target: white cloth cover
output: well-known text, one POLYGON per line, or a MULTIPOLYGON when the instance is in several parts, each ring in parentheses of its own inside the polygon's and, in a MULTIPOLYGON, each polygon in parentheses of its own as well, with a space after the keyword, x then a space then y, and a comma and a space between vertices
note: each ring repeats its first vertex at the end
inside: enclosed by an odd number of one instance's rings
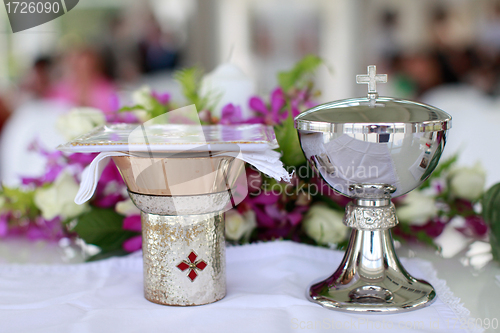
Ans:
MULTIPOLYGON (((213 156, 232 156, 240 159, 254 166, 260 171, 273 178, 279 181, 281 180, 289 182, 291 176, 284 168, 280 158, 281 154, 273 150, 269 149, 261 152, 226 152, 214 154, 213 156)), ((79 190, 74 201, 78 204, 82 204, 91 199, 94 193, 103 170, 106 166, 112 156, 126 156, 130 154, 119 152, 102 152, 94 159, 90 165, 86 167, 82 174, 82 178, 79 190)))
POLYGON ((30 265, 8 264, 0 265, 0 320, 2 332, 48 332, 52 333, 65 332, 218 332, 308 332, 315 331, 371 332, 482 332, 478 329, 459 328, 458 324, 452 329, 452 323, 468 322, 469 313, 452 294, 444 281, 437 278, 435 271, 430 263, 419 259, 402 259, 405 268, 417 278, 425 279, 433 285, 439 298, 431 305, 417 311, 388 315, 353 314, 329 310, 307 300, 305 296, 306 289, 313 280, 333 273, 342 259, 343 252, 289 242, 271 242, 227 248, 227 297, 209 305, 190 307, 174 307, 158 305, 147 301, 143 296, 142 258, 139 253, 92 263, 69 265, 30 265))

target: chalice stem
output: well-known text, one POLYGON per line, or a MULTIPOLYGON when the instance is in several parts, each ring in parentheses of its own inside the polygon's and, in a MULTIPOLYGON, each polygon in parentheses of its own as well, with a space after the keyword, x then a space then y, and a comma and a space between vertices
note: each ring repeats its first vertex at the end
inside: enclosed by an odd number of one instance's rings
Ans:
POLYGON ((394 208, 392 204, 376 208, 371 207, 371 213, 366 213, 366 207, 353 204, 348 206, 346 212, 345 223, 349 225, 354 223, 357 227, 352 230, 347 250, 338 268, 331 276, 326 279, 311 285, 308 296, 312 301, 329 308, 354 312, 372 312, 391 313, 418 309, 428 304, 434 300, 436 295, 435 291, 431 285, 424 281, 416 279, 409 274, 401 264, 396 254, 390 229, 393 224, 397 224, 394 208), (373 218, 375 216, 384 217, 378 220, 373 218))

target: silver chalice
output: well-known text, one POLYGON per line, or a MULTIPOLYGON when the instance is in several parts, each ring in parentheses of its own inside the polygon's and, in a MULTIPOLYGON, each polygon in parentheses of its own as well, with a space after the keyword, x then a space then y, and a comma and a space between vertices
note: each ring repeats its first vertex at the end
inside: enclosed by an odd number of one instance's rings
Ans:
POLYGON ((368 83, 368 97, 340 100, 321 105, 302 113, 294 119, 303 151, 308 161, 334 190, 354 200, 345 209, 344 224, 352 228, 349 244, 341 264, 333 274, 325 280, 312 284, 307 293, 310 300, 328 308, 354 312, 371 312, 392 313, 417 309, 429 304, 437 297, 434 288, 427 282, 413 278, 400 263, 394 249, 390 228, 394 227, 398 222, 391 199, 405 194, 421 185, 435 169, 445 145, 447 133, 451 126, 451 116, 445 112, 432 106, 410 101, 378 96, 375 84, 387 82, 387 75, 377 75, 375 66, 368 66, 368 75, 357 75, 357 83, 368 83))

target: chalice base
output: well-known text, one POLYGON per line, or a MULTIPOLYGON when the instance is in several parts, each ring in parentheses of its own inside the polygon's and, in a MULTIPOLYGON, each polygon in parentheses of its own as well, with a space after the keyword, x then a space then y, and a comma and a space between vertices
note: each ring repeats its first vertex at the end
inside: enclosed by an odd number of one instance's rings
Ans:
POLYGON ((390 229, 374 230, 367 230, 353 229, 351 235, 348 248, 340 265, 333 275, 322 281, 311 284, 307 295, 310 300, 327 308, 349 312, 378 313, 394 313, 419 309, 432 303, 436 297, 436 293, 433 287, 425 281, 416 279, 409 274, 400 263, 395 252, 390 229))

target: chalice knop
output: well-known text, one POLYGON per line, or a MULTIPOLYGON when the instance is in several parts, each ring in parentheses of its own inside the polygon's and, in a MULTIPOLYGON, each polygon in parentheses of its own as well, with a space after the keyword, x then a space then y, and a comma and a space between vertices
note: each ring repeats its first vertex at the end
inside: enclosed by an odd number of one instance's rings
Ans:
POLYGON ((451 126, 451 116, 438 108, 411 101, 378 96, 376 82, 387 83, 387 75, 376 74, 376 66, 368 66, 368 75, 357 75, 357 83, 368 83, 368 97, 340 100, 320 105, 304 112, 294 119, 303 151, 308 161, 334 190, 354 200, 347 205, 343 223, 352 228, 349 244, 341 264, 333 274, 325 280, 312 284, 307 293, 310 300, 328 308, 356 312, 382 312, 391 313, 421 308, 431 303, 436 298, 436 292, 429 283, 412 277, 401 264, 395 252, 390 229, 398 223, 392 198, 406 194, 423 183, 435 169, 445 146, 447 133, 451 126))

